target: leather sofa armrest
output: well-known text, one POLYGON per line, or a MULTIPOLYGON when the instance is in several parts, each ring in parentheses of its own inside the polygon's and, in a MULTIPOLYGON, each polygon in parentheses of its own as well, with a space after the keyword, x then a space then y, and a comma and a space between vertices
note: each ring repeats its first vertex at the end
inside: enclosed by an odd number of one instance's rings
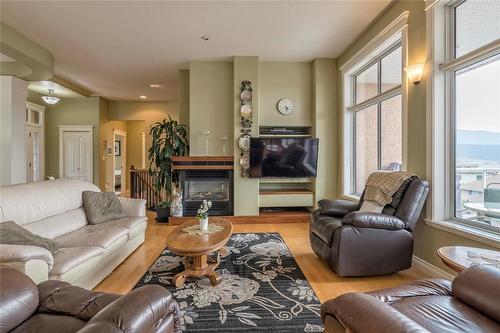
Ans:
POLYGON ((350 225, 355 227, 366 228, 380 229, 393 230, 400 230, 405 228, 405 225, 403 221, 396 217, 391 215, 387 215, 379 213, 363 212, 356 211, 348 214, 343 218, 342 223, 344 225, 350 225))
POLYGON ((105 332, 110 333, 156 332, 157 328, 161 328, 164 321, 167 321, 170 316, 173 316, 173 332, 181 332, 180 325, 179 309, 177 304, 173 299, 171 294, 163 287, 155 285, 141 287, 132 291, 116 300, 92 318, 85 327, 77 332, 82 333, 105 332))
POLYGON ((120 297, 119 295, 91 291, 77 286, 73 286, 67 282, 56 280, 48 280, 37 285, 40 301, 38 312, 42 313, 66 315, 87 321, 89 320, 106 307, 120 297))
POLYGON ((500 308, 499 304, 500 296, 500 271, 492 267, 486 266, 475 265, 461 272, 452 282, 452 289, 453 295, 461 301, 467 304, 482 313, 500 322, 500 308))
POLYGON ((334 217, 338 217, 342 218, 343 217, 351 212, 359 209, 359 203, 354 202, 346 200, 333 200, 323 199, 318 202, 318 206, 322 214, 322 215, 326 215, 334 217))
POLYGON ((427 296, 451 296, 452 294, 450 281, 443 279, 428 279, 424 280, 421 280, 406 284, 393 288, 382 289, 369 292, 367 294, 375 297, 385 303, 391 303, 408 297, 427 296))
POLYGON ((48 266, 49 271, 54 265, 54 260, 51 252, 44 248, 36 246, 26 245, 22 245, 0 244, 0 263, 5 264, 18 263, 27 262, 33 260, 39 260, 45 262, 48 266))
POLYGON ((427 330, 406 316, 389 305, 368 294, 360 293, 348 293, 340 296, 332 300, 328 301, 321 306, 321 315, 323 322, 327 316, 334 316, 346 329, 346 331, 355 333, 360 332, 366 332, 389 333, 397 332, 406 333, 430 333, 427 330))
POLYGON ((135 217, 139 217, 146 216, 146 200, 142 199, 127 198, 119 197, 118 197, 125 211, 127 217, 128 216, 135 217))

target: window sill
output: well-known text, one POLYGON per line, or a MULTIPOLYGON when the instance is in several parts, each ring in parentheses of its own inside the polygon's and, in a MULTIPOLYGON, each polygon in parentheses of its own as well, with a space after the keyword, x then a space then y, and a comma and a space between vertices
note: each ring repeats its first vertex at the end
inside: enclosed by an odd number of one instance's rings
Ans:
POLYGON ((350 201, 358 203, 360 199, 360 197, 355 195, 348 194, 344 194, 341 198, 341 199, 350 201))
POLYGON ((478 228, 464 224, 459 223, 455 221, 436 221, 425 219, 425 223, 429 226, 448 232, 452 233, 459 236, 484 244, 497 248, 500 248, 500 234, 491 231, 478 228))

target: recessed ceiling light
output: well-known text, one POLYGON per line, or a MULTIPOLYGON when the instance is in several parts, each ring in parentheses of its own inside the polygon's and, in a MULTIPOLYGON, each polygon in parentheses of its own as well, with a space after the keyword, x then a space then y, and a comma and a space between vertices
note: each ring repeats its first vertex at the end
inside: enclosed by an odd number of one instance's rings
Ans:
POLYGON ((150 88, 160 88, 163 86, 160 84, 150 84, 150 88))
POLYGON ((146 99, 147 97, 148 96, 141 95, 140 98, 142 99, 146 99))
POLYGON ((211 38, 209 36, 203 35, 205 36, 201 36, 201 39, 205 41, 207 41, 211 38))

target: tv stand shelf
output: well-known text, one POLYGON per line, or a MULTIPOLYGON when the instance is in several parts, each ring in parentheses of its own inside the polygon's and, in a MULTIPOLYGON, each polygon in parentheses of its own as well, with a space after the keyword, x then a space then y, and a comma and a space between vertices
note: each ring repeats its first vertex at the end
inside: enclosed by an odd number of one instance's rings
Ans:
POLYGON ((306 189, 261 189, 259 192, 260 195, 285 195, 304 194, 313 194, 313 191, 306 189))
POLYGON ((285 189, 278 188, 274 189, 260 189, 259 194, 259 207, 263 208, 268 207, 310 207, 314 206, 314 192, 310 190, 306 189, 285 189))

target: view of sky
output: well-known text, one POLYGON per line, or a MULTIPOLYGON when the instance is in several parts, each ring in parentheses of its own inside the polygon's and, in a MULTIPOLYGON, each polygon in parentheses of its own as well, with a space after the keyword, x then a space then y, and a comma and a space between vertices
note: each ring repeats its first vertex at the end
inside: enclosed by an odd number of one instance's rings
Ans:
POLYGON ((480 130, 496 132, 500 132, 500 56, 498 56, 492 61, 482 64, 474 69, 457 73, 456 82, 457 120, 457 128, 468 130, 480 130))

